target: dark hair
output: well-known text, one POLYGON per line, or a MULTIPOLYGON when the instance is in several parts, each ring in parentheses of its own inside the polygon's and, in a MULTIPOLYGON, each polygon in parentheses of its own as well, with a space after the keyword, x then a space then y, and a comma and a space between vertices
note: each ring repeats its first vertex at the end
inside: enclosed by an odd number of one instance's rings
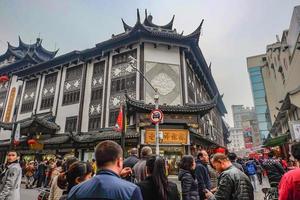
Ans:
POLYGON ((16 150, 10 150, 7 152, 7 156, 9 153, 16 153, 17 156, 21 156, 20 155, 16 150))
POLYGON ((292 145, 291 150, 292 154, 295 159, 300 160, 300 143, 295 143, 297 144, 292 145))
POLYGON ((223 161, 228 160, 228 158, 225 154, 221 153, 218 153, 214 154, 214 155, 212 159, 213 161, 217 161, 218 162, 222 160, 223 161))
POLYGON ((150 156, 151 156, 152 152, 152 151, 151 147, 147 146, 144 146, 141 150, 141 156, 142 158, 146 158, 150 156))
POLYGON ((180 168, 185 170, 192 171, 192 167, 194 162, 194 160, 193 156, 189 155, 184 155, 186 156, 183 156, 180 162, 179 166, 180 168))
POLYGON ((95 156, 98 169, 99 168, 104 167, 107 163, 111 162, 115 162, 118 158, 122 157, 123 153, 123 151, 120 145, 113 141, 107 140, 106 141, 100 142, 96 147, 95 152, 95 156))
POLYGON ((230 161, 235 161, 237 157, 238 156, 234 153, 232 152, 228 154, 228 157, 230 161))
POLYGON ((273 158, 274 156, 274 152, 272 151, 271 150, 268 154, 269 159, 270 158, 273 158))
POLYGON ((56 163, 56 167, 58 167, 62 166, 62 160, 57 160, 56 163))
POLYGON ((203 153, 200 151, 197 155, 197 159, 200 159, 198 158, 203 157, 203 153))
POLYGON ((70 158, 66 158, 68 159, 63 163, 62 168, 64 172, 66 172, 71 164, 72 164, 78 161, 79 160, 75 157, 68 157, 70 158))
POLYGON ((59 188, 64 190, 67 188, 68 193, 70 191, 72 187, 76 185, 76 180, 79 176, 80 181, 83 181, 86 175, 92 173, 92 167, 89 163, 83 162, 76 162, 72 164, 67 171, 62 173, 58 176, 57 185, 59 188))
POLYGON ((151 173, 151 177, 153 181, 155 187, 161 200, 167 200, 168 184, 168 180, 166 174, 165 161, 164 159, 159 157, 152 156, 148 158, 146 162, 147 170, 151 173))

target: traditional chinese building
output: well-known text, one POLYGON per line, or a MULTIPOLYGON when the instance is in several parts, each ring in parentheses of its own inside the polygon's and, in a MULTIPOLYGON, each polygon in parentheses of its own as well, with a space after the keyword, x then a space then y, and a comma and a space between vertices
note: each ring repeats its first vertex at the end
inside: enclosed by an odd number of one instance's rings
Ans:
MULTIPOLYGON (((27 45, 20 40, 19 47, 8 46, 7 52, 1 57, 0 62, 6 62, 0 69, 0 74, 10 79, 0 86, 6 88, 6 95, 0 96, 3 102, 2 129, 1 133, 7 132, 10 139, 14 123, 21 125, 21 144, 16 147, 24 154, 32 154, 38 151, 41 154, 63 154, 74 153, 84 160, 91 159, 92 152, 95 144, 102 140, 111 139, 120 142, 121 134, 112 130, 121 104, 126 105, 127 126, 126 133, 126 149, 130 147, 148 145, 153 146, 155 142, 153 138, 154 126, 149 119, 149 114, 154 107, 153 101, 154 91, 137 70, 141 72, 159 92, 159 108, 164 112, 164 121, 159 125, 164 137, 161 142, 161 154, 165 155, 172 162, 177 162, 183 154, 192 153, 200 146, 207 148, 212 147, 224 146, 228 136, 222 117, 226 112, 222 99, 206 61, 198 44, 203 20, 195 31, 187 35, 177 32, 173 26, 174 16, 168 24, 162 26, 154 24, 153 17, 145 12, 145 19, 142 21, 138 10, 136 25, 130 26, 122 20, 124 32, 114 35, 109 39, 96 45, 92 48, 81 51, 74 51, 55 57, 56 52, 50 52, 41 47, 40 38, 35 45, 27 45), (29 48, 26 55, 19 58, 13 50, 24 49, 29 48), (136 59, 133 68, 129 63, 129 55, 136 59), (38 144, 28 144, 29 139, 34 140, 38 144)), ((9 141, 0 145, 1 150, 7 149, 9 141)))

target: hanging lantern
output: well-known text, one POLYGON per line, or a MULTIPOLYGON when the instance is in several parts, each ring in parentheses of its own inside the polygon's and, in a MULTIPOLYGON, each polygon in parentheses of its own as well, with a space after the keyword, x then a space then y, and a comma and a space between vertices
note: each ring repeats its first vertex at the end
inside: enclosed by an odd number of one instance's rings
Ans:
POLYGON ((36 140, 35 139, 31 139, 27 141, 28 145, 32 145, 36 144, 36 140))
POLYGON ((0 83, 3 83, 8 81, 9 79, 10 78, 6 75, 2 75, 1 77, 0 75, 0 83))

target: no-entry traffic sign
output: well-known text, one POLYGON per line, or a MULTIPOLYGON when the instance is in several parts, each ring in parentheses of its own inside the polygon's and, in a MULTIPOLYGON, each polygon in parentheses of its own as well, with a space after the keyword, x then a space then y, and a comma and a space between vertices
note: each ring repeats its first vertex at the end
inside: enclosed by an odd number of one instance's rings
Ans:
POLYGON ((150 115, 150 119, 152 123, 156 124, 161 122, 163 119, 163 114, 161 110, 157 109, 153 110, 152 110, 150 115))

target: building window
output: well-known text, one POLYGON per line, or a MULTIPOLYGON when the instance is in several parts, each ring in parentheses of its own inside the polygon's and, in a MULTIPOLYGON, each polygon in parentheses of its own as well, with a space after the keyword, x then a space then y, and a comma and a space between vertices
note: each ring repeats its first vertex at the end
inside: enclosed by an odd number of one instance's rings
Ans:
POLYGON ((54 96, 49 96, 51 97, 45 97, 42 99, 40 108, 41 110, 44 109, 48 109, 52 107, 53 105, 54 100, 54 96))
POLYGON ((113 94, 121 92, 125 90, 125 89, 130 90, 135 90, 136 84, 136 79, 135 74, 134 76, 124 77, 112 80, 111 87, 111 93, 113 94))
POLYGON ((88 130, 90 131, 94 131, 100 129, 101 125, 101 115, 91 115, 89 118, 89 123, 88 130))
POLYGON ((74 80, 80 78, 81 78, 82 72, 82 66, 84 65, 77 65, 79 66, 72 67, 67 69, 66 74, 66 81, 74 80))
POLYGON ((109 116, 109 126, 114 126, 115 124, 119 113, 119 109, 115 110, 111 110, 109 116))
POLYGON ((34 105, 34 101, 30 101, 30 102, 23 103, 21 109, 21 113, 25 113, 30 112, 33 110, 34 105))
POLYGON ((25 91, 24 92, 22 103, 21 109, 21 113, 31 112, 33 110, 36 93, 36 90, 38 82, 38 79, 32 79, 34 80, 26 81, 25 91))
POLYGON ((38 81, 38 79, 34 79, 34 80, 27 81, 26 84, 26 89, 24 90, 32 89, 36 89, 38 81))
POLYGON ((123 63, 128 63, 129 61, 128 57, 131 56, 135 58, 137 57, 137 53, 136 50, 132 50, 134 51, 125 52, 114 56, 113 58, 112 65, 115 65, 123 63))
POLYGON ((65 132, 76 132, 77 126, 77 116, 73 117, 67 117, 66 120, 65 128, 65 132))
POLYGON ((77 91, 64 92, 63 99, 63 105, 66 105, 78 103, 80 98, 80 90, 75 90, 77 91))
POLYGON ((56 84, 57 76, 57 72, 55 73, 49 74, 45 76, 44 87, 45 85, 56 84))
POLYGON ((97 102, 101 102, 103 93, 103 88, 95 88, 97 89, 93 89, 91 95, 91 102, 93 103, 97 102))
POLYGON ((104 73, 105 62, 104 61, 100 61, 102 62, 94 63, 93 76, 93 77, 102 76, 104 73))

